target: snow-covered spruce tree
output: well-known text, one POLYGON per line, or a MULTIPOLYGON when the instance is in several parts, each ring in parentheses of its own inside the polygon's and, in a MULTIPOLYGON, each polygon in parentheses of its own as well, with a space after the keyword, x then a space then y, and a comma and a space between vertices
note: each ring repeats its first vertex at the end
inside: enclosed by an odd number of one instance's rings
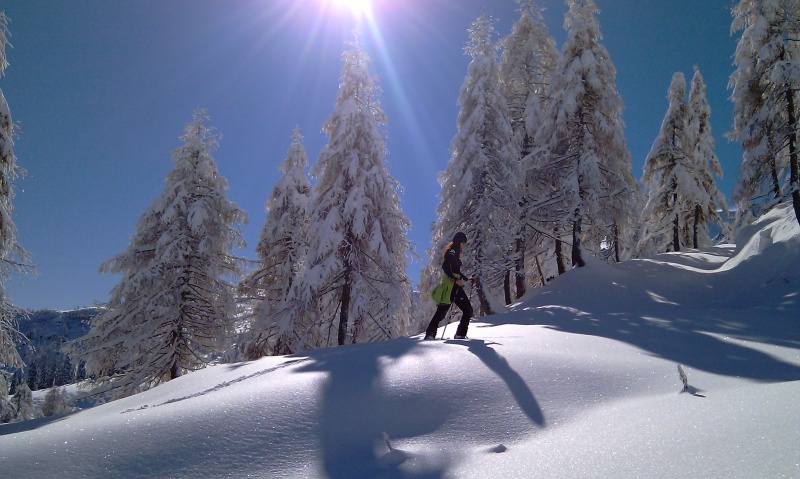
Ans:
POLYGON ((728 215, 727 203, 724 196, 717 188, 714 176, 722 177, 723 172, 715 151, 716 144, 712 134, 710 120, 711 110, 706 97, 706 87, 700 69, 696 67, 691 83, 687 108, 687 143, 693 159, 691 173, 693 184, 686 202, 689 208, 686 229, 690 236, 690 241, 686 243, 695 249, 710 244, 708 229, 708 222, 717 223, 720 227, 724 226, 724 220, 720 217, 719 210, 728 215))
POLYGON ((643 181, 645 183, 647 199, 642 215, 644 224, 639 246, 640 254, 645 256, 666 251, 670 246, 673 251, 680 251, 685 241, 685 224, 686 214, 690 211, 694 212, 694 205, 687 204, 688 200, 697 196, 690 193, 696 186, 691 173, 694 166, 693 150, 688 137, 687 126, 688 111, 686 101, 686 84, 684 74, 677 71, 673 76, 668 92, 669 106, 662 123, 659 133, 645 161, 643 181))
POLYGON ((611 242, 616 260, 622 259, 630 248, 627 240, 632 236, 640 202, 640 193, 635 179, 631 173, 631 161, 624 137, 623 103, 615 87, 616 70, 605 47, 598 42, 602 38, 594 0, 566 0, 569 7, 565 21, 567 36, 561 50, 557 67, 546 94, 549 104, 545 115, 546 119, 537 132, 537 142, 547 146, 537 155, 534 175, 546 196, 539 199, 532 214, 544 222, 552 222, 556 237, 568 229, 572 230, 572 264, 579 267, 584 265, 582 244, 590 244, 590 250, 598 251, 602 241, 611 242))
POLYGON ((735 72, 730 76, 729 86, 734 107, 734 126, 728 137, 741 142, 744 156, 732 198, 738 205, 737 223, 741 225, 780 202, 791 196, 796 217, 800 223, 800 166, 798 158, 798 118, 800 107, 798 96, 800 89, 800 3, 796 0, 741 0, 733 9, 732 33, 743 31, 734 55, 735 72))
POLYGON ((287 321, 286 316, 293 316, 294 330, 289 347, 293 352, 338 344, 379 341, 408 334, 411 286, 405 270, 412 243, 406 238, 410 222, 401 210, 399 194, 400 184, 387 172, 385 144, 381 127, 388 122, 377 98, 378 88, 368 68, 370 61, 356 37, 343 55, 344 67, 333 111, 322 126, 329 139, 311 172, 316 179, 309 212, 307 268, 292 288, 279 321, 287 321))
MULTIPOLYGON (((14 144, 15 126, 12 120, 9 106, 0 88, 0 366, 21 367, 22 363, 14 342, 22 337, 18 331, 16 319, 20 311, 11 302, 6 292, 5 283, 13 272, 23 272, 31 269, 27 264, 27 253, 17 242, 18 233, 12 218, 13 205, 12 200, 14 196, 13 183, 19 172, 13 149, 14 144)), ((0 78, 2 78, 8 65, 6 54, 9 33, 5 14, 0 11, 0 78)))
POLYGON ((422 289, 427 295, 442 275, 441 270, 444 248, 458 230, 464 232, 469 239, 464 251, 462 272, 476 278, 475 287, 481 315, 493 314, 501 306, 502 288, 506 272, 515 266, 514 250, 519 224, 519 183, 515 178, 519 170, 519 151, 514 140, 506 101, 500 89, 499 72, 495 46, 492 41, 494 31, 493 20, 483 13, 469 28, 470 38, 466 51, 472 58, 457 101, 462 106, 457 119, 458 132, 451 142, 451 157, 444 172, 439 174, 441 189, 436 221, 433 227, 430 263, 423 273, 422 289))
POLYGON ((310 203, 311 185, 306 172, 308 161, 299 129, 295 129, 287 154, 280 166, 283 175, 275 185, 266 205, 267 215, 256 249, 258 256, 258 265, 239 285, 240 295, 257 300, 246 336, 245 359, 252 359, 269 354, 289 354, 295 352, 292 348, 293 324, 279 324, 276 319, 306 257, 308 212, 310 203))
POLYGON ((218 140, 206 124, 208 117, 204 110, 197 110, 182 139, 184 144, 171 152, 175 165, 167 175, 164 190, 140 217, 127 250, 103 264, 100 271, 122 275, 120 282, 111 292, 106 312, 92 320, 91 331, 66 346, 70 355, 85 361, 87 374, 109 383, 116 397, 122 397, 180 376, 183 372, 200 368, 206 363, 209 353, 224 349, 219 339, 230 331, 235 310, 233 287, 224 277, 240 275, 239 260, 229 253, 233 248, 244 246, 238 224, 246 221, 246 214, 226 198, 227 181, 218 172, 211 153, 218 140))
MULTIPOLYGON (((501 90, 507 102, 509 118, 520 155, 516 180, 522 183, 515 188, 522 195, 518 198, 521 214, 515 248, 516 257, 514 286, 517 300, 524 294, 526 287, 528 249, 535 257, 539 252, 539 241, 533 241, 538 237, 525 226, 527 217, 525 211, 530 203, 529 198, 530 183, 526 182, 527 160, 534 149, 535 130, 541 124, 545 102, 544 92, 557 63, 558 55, 554 40, 542 18, 542 9, 537 6, 534 0, 516 0, 519 5, 520 18, 513 24, 511 34, 501 40, 500 77, 501 90)), ((511 303, 510 276, 504 284, 506 303, 511 303)))

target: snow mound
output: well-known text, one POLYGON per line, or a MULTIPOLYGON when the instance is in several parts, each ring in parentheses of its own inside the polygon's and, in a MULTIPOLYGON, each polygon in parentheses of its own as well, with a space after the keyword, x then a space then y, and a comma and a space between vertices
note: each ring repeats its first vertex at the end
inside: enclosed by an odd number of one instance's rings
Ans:
POLYGON ((781 257, 785 263, 794 263, 800 250, 800 228, 795 217, 794 212, 790 203, 784 203, 764 215, 753 224, 743 229, 737 237, 736 244, 741 246, 737 247, 735 256, 730 262, 729 267, 734 267, 751 258, 761 256, 763 261, 772 261, 781 257))

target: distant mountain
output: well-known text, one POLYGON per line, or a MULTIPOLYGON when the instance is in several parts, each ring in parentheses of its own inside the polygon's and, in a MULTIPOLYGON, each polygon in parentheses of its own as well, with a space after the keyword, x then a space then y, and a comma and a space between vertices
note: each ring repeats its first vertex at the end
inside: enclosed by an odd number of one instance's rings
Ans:
POLYGON ((12 393, 18 384, 25 381, 32 390, 45 389, 57 385, 71 384, 86 377, 82 365, 72 364, 68 357, 61 353, 60 349, 64 343, 86 334, 89 329, 89 320, 102 312, 101 308, 84 308, 70 311, 42 310, 22 314, 17 318, 20 330, 28 340, 20 343, 17 348, 26 366, 20 370, 13 371, 12 393))

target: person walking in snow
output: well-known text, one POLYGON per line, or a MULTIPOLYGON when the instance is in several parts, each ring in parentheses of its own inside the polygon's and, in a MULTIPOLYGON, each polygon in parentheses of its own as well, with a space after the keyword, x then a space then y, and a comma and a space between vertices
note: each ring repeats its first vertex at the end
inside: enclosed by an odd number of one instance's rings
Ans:
POLYGON ((435 339, 439 322, 444 319, 452 303, 456 304, 462 312, 462 317, 454 337, 456 339, 466 339, 469 322, 473 314, 473 309, 469 299, 464 290, 464 279, 461 270, 462 263, 460 259, 463 247, 467 242, 467 236, 462 232, 457 232, 452 240, 445 249, 443 265, 444 276, 432 293, 432 297, 437 304, 437 309, 426 330, 425 340, 435 339))

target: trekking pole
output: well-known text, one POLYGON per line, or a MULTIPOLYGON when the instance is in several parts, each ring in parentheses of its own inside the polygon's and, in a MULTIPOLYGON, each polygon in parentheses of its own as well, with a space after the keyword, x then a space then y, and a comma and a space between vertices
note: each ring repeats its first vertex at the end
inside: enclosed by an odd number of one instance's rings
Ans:
POLYGON ((470 290, 468 296, 468 300, 470 301, 470 305, 472 305, 473 292, 474 292, 475 287, 476 277, 472 277, 471 279, 470 277, 470 290))
POLYGON ((449 318, 446 322, 445 326, 443 329, 443 331, 441 339, 445 339, 445 334, 447 326, 452 320, 452 318, 454 311, 452 308, 452 304, 451 302, 450 309, 451 309, 449 318))

